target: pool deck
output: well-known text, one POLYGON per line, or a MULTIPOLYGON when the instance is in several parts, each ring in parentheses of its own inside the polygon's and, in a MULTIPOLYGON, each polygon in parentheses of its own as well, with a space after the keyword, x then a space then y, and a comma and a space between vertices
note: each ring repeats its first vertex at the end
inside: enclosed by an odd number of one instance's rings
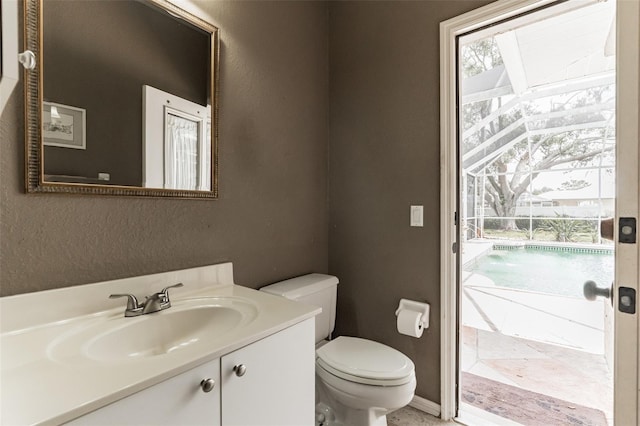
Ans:
POLYGON ((462 244, 462 262, 463 268, 469 267, 484 256, 488 254, 492 251, 494 242, 493 240, 479 239, 472 240, 466 241, 462 244))
MULTIPOLYGON (((605 304, 609 301, 599 300, 591 302, 584 299, 539 293, 496 286, 490 279, 478 274, 463 272, 461 278, 462 321, 461 336, 461 366, 464 371, 504 383, 603 411, 612 425, 612 376, 604 356, 605 348, 605 304)), ((465 242, 463 249, 463 264, 469 265, 491 251, 492 241, 465 242)))
POLYGON ((604 301, 590 302, 584 299, 545 294, 515 289, 497 287, 488 283, 488 279, 480 275, 463 272, 462 280, 463 324, 482 330, 497 332, 507 335, 558 345, 597 354, 604 354, 604 301))

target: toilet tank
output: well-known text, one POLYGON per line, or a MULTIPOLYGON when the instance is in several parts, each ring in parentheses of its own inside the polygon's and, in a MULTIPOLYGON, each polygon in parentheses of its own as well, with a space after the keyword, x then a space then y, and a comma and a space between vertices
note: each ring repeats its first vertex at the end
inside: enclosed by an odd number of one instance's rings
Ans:
POLYGON ((323 311, 315 318, 316 334, 316 343, 317 343, 329 337, 335 326, 336 309, 337 287, 338 281, 337 277, 328 275, 314 273, 279 282, 263 287, 259 290, 311 305, 321 307, 323 311))

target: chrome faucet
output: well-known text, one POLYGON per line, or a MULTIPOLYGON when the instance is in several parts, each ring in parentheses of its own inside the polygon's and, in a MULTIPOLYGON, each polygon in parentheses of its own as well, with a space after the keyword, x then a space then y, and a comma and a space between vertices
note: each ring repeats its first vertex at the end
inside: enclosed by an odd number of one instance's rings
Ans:
POLYGON ((182 287, 183 283, 179 283, 166 287, 159 292, 158 292, 146 297, 145 302, 139 303, 135 296, 131 294, 113 294, 108 297, 111 298, 128 297, 127 306, 125 313, 125 317, 133 317, 160 311, 171 307, 168 290, 171 288, 182 287))

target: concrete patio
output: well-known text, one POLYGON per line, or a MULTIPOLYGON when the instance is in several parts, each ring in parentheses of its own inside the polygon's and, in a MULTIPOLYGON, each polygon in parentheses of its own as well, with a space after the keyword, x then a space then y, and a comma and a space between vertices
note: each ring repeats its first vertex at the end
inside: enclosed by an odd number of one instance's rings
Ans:
MULTIPOLYGON (((590 302, 580 299, 498 287, 485 276, 464 272, 462 276, 462 298, 461 365, 462 371, 580 405, 601 410, 612 425, 612 376, 604 356, 605 344, 604 301, 590 302)), ((481 253, 487 251, 478 244, 474 253, 481 253)))

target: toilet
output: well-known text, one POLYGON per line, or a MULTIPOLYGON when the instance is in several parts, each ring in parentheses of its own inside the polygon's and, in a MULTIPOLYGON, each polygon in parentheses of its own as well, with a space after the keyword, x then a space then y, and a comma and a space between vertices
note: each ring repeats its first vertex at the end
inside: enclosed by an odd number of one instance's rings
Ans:
POLYGON ((407 405, 413 398, 416 385, 414 366, 413 362, 401 352, 380 343, 361 338, 341 336, 328 341, 335 325, 337 288, 338 280, 335 276, 320 274, 309 274, 280 282, 261 288, 265 292, 312 305, 321 306, 323 312, 316 317, 316 426, 387 426, 386 415, 407 405))

